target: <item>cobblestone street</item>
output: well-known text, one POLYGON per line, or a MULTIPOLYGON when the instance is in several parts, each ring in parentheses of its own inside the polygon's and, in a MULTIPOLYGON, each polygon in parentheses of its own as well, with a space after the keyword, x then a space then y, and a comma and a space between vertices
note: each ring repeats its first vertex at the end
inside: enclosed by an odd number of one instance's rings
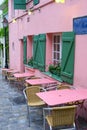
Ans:
MULTIPOLYGON (((30 128, 29 126, 27 116, 27 107, 24 96, 22 92, 23 91, 18 91, 18 89, 15 85, 8 82, 5 78, 6 77, 2 77, 1 73, 1 69, 0 72, 0 130, 43 130, 42 123, 41 119, 37 119, 37 117, 34 117, 34 119, 32 119, 31 126, 30 128)), ((34 115, 35 116, 35 113, 34 115)))

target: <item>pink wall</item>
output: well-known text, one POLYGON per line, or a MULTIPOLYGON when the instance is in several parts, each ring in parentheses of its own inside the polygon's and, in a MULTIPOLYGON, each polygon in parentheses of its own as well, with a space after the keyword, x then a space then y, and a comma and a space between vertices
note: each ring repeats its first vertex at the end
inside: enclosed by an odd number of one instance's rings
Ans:
MULTIPOLYGON (((32 55, 32 36, 36 34, 47 33, 46 39, 47 37, 46 48, 46 68, 47 68, 50 62, 52 55, 51 50, 52 52, 52 37, 52 33, 58 33, 68 31, 73 31, 73 18, 87 15, 87 4, 86 0, 78 0, 80 1, 72 0, 66 0, 65 4, 57 4, 51 0, 45 1, 47 0, 42 0, 40 4, 35 7, 36 9, 33 13, 33 14, 29 16, 26 12, 18 10, 15 11, 15 15, 16 21, 15 23, 12 23, 12 9, 11 11, 12 6, 11 4, 12 0, 9 0, 9 29, 10 35, 9 33, 10 47, 10 64, 11 68, 16 68, 22 71, 23 71, 23 58, 22 60, 23 54, 23 46, 22 42, 23 36, 28 36, 27 42, 28 41, 27 53, 27 57, 29 57, 29 59, 32 55), (43 3, 48 4, 45 6, 41 6, 45 4, 43 3), (38 9, 39 5, 40 7, 40 12, 38 9), (13 41, 14 43, 14 48, 13 45, 13 41), (49 54, 48 52, 49 49, 49 54), (50 1, 50 5, 49 3, 50 1)), ((79 87, 87 87, 86 81, 87 79, 87 74, 86 70, 87 62, 86 58, 87 50, 86 52, 87 45, 86 43, 87 39, 87 35, 78 35, 76 36, 75 51, 75 60, 74 79, 74 86, 79 87)))
MULTIPOLYGON (((60 33, 69 31, 73 31, 73 18, 87 15, 87 0, 64 0, 66 1, 65 4, 57 4, 51 0, 41 0, 39 5, 36 6, 35 7, 36 10, 34 11, 32 15, 29 16, 26 12, 18 10, 15 11, 15 15, 16 21, 15 23, 12 23, 12 19, 14 18, 12 10, 12 0, 9 0, 9 42, 10 62, 10 67, 13 68, 23 71, 24 70, 23 59, 23 41, 22 43, 23 36, 28 36, 27 43, 28 41, 27 53, 27 57, 29 57, 29 59, 32 55, 32 36, 35 35, 44 33, 48 34, 46 36, 46 69, 47 69, 50 62, 51 62, 52 53, 52 34, 55 33, 60 33), (40 10, 39 12, 38 8, 40 5, 40 10), (45 3, 45 7, 44 5, 45 3)), ((74 74, 74 83, 73 85, 78 88, 78 87, 82 87, 87 88, 87 34, 85 35, 76 35, 75 44, 75 55, 74 74)), ((83 115, 83 110, 81 114, 83 115)))
POLYGON ((32 45, 32 36, 28 36, 27 41, 28 45, 27 43, 27 59, 30 59, 32 56, 32 50, 33 52, 32 45))
POLYGON ((46 41, 46 71, 48 68, 49 64, 53 63, 52 62, 52 34, 47 34, 46 41))
POLYGON ((87 35, 79 35, 77 36, 76 37, 76 43, 75 47, 76 45, 75 52, 75 69, 74 72, 75 70, 74 75, 74 85, 78 87, 83 87, 87 88, 87 35))

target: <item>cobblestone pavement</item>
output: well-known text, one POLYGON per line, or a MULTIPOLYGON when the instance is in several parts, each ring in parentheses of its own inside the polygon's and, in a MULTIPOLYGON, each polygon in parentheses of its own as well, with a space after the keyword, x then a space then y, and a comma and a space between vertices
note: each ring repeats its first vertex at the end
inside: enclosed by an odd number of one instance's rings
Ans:
MULTIPOLYGON (((27 115, 27 107, 25 101, 24 95, 23 95, 22 91, 18 91, 18 89, 15 85, 8 82, 5 78, 6 77, 2 77, 1 73, 1 69, 0 72, 0 130, 43 130, 42 120, 41 119, 37 119, 37 112, 35 116, 35 111, 34 113, 34 117, 32 117, 31 126, 32 127, 29 127, 27 115)), ((33 109, 32 112, 33 114, 33 109)))

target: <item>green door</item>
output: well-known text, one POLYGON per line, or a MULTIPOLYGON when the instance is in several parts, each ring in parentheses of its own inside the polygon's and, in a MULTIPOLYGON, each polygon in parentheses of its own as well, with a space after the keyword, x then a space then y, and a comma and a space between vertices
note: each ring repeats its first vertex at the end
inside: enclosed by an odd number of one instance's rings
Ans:
POLYGON ((14 0, 14 9, 19 9, 23 10, 26 9, 26 0, 14 0))
POLYGON ((24 43, 23 50, 24 50, 23 57, 23 63, 26 64, 27 62, 27 37, 23 37, 23 45, 24 43))
POLYGON ((33 49, 33 60, 34 58, 33 65, 34 67, 42 71, 45 71, 45 60, 46 46, 46 35, 44 34, 39 34, 41 35, 34 36, 33 49))
POLYGON ((64 32, 62 35, 62 56, 61 71, 61 76, 62 80, 68 83, 73 84, 74 69, 74 56, 75 42, 75 37, 74 32, 64 32))

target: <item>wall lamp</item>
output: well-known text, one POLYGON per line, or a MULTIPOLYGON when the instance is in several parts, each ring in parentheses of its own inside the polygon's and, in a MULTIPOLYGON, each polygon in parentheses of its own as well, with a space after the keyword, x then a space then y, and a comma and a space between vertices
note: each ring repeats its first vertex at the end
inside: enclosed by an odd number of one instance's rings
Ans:
POLYGON ((65 3, 65 0, 55 0, 56 3, 65 3))
POLYGON ((14 19, 13 18, 12 23, 15 23, 16 21, 16 19, 14 19))
POLYGON ((28 15, 30 15, 34 13, 34 11, 30 9, 28 11, 28 15))

